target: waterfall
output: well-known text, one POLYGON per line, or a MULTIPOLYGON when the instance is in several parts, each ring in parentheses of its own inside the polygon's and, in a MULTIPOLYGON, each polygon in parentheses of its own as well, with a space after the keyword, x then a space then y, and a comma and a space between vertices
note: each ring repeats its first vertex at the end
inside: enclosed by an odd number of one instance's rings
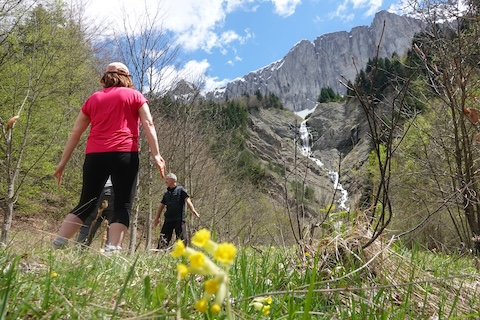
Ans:
MULTIPOLYGON (((307 121, 305 119, 300 125, 299 130, 299 134, 301 145, 300 150, 302 154, 314 162, 318 166, 324 169, 324 164, 318 159, 313 156, 311 149, 311 144, 312 136, 307 125, 307 121)), ((328 174, 333 184, 334 191, 340 192, 341 196, 338 203, 340 209, 348 211, 350 209, 346 206, 346 202, 348 199, 348 193, 342 186, 339 182, 339 173, 329 169, 328 174)), ((296 113, 304 118, 301 114, 296 113)), ((314 109, 308 110, 312 112, 314 109)))
POLYGON ((299 131, 299 135, 301 143, 301 147, 300 150, 302 154, 310 159, 316 163, 319 167, 323 168, 325 166, 324 165, 320 160, 316 158, 312 155, 310 142, 312 137, 310 132, 306 124, 307 120, 305 120, 300 124, 299 131))
POLYGON ((341 195, 341 197, 338 202, 339 203, 339 207, 343 210, 347 211, 350 209, 346 206, 346 202, 348 199, 348 193, 342 186, 339 182, 339 173, 331 170, 328 173, 330 178, 332 181, 334 190, 340 191, 341 195))

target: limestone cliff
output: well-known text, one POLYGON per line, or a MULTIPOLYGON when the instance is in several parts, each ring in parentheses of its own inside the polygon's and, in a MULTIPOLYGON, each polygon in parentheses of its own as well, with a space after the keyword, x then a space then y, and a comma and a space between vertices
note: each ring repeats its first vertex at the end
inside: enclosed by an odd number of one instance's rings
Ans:
POLYGON ((359 70, 364 68, 369 58, 375 57, 378 51, 379 57, 390 57, 395 54, 404 55, 410 46, 415 33, 423 30, 424 24, 419 20, 383 11, 377 13, 371 25, 355 27, 349 32, 344 31, 331 33, 319 36, 313 42, 306 40, 300 41, 288 52, 284 58, 256 71, 250 73, 227 84, 227 86, 206 94, 207 99, 230 99, 238 97, 246 93, 253 94, 258 90, 264 95, 271 93, 276 95, 287 109, 295 111, 310 109, 315 106, 322 87, 330 87, 338 93, 346 93, 346 89, 339 80, 353 80, 359 70))

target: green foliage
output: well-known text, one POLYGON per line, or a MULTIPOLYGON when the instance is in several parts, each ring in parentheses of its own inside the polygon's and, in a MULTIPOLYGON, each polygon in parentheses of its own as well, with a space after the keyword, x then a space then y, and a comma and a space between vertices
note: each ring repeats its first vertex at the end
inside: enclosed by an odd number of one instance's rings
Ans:
POLYGON ((229 101, 225 103, 215 103, 211 102, 201 106, 203 114, 202 118, 203 126, 213 128, 209 134, 211 141, 211 149, 215 157, 229 164, 226 169, 232 176, 239 180, 246 179, 256 185, 262 184, 266 177, 266 170, 259 158, 250 151, 245 148, 245 142, 247 138, 247 123, 248 115, 247 106, 243 99, 229 101))
MULTIPOLYGON (((379 263, 362 252, 342 253, 340 244, 348 239, 335 236, 338 248, 325 238, 324 244, 310 255, 302 256, 292 247, 282 246, 238 247, 237 257, 230 270, 231 307, 235 317, 261 319, 263 315, 251 305, 254 298, 271 298, 270 319, 311 319, 319 317, 327 319, 395 319, 399 318, 424 319, 441 309, 445 318, 450 314, 459 319, 469 318, 474 310, 479 309, 478 295, 474 289, 477 284, 473 259, 469 256, 448 255, 422 250, 417 247, 409 249, 398 242, 391 244, 393 252, 382 246, 384 255, 381 262, 382 274, 377 273, 379 263), (334 249, 329 261, 323 259, 330 254, 328 249, 334 249)), ((74 318, 94 319, 113 318, 117 319, 130 318, 174 319, 180 309, 183 318, 198 319, 214 316, 201 314, 191 307, 203 295, 203 288, 199 288, 198 282, 204 279, 188 275, 179 288, 176 273, 177 258, 173 258, 169 254, 140 252, 131 257, 122 254, 109 256, 93 250, 77 250, 73 248, 54 252, 44 247, 30 248, 29 255, 18 253, 14 247, 0 248, 0 285, 1 311, 4 318, 12 319, 43 318, 55 319, 74 318), (177 295, 177 287, 181 292, 181 300, 177 295)), ((226 311, 222 310, 216 318, 223 319, 226 311)))
POLYGON ((240 169, 238 175, 239 178, 245 178, 252 182, 255 185, 260 185, 264 184, 267 177, 266 171, 264 167, 259 160, 259 158, 250 151, 245 149, 239 154, 239 159, 237 164, 240 169))
MULTIPOLYGON (((425 84, 423 81, 415 81, 415 79, 418 79, 417 68, 412 68, 417 58, 412 54, 407 55, 405 62, 394 53, 391 59, 387 58, 369 59, 365 68, 360 71, 353 84, 360 95, 371 96, 379 100, 383 100, 388 94, 392 87, 401 88, 407 85, 403 103, 406 110, 415 111, 421 111, 425 109, 425 100, 418 99, 423 95, 421 93, 426 91, 425 84), (411 82, 412 78, 414 80, 413 85, 411 82)), ((347 92, 347 96, 351 97, 356 95, 350 88, 347 92)))
POLYGON ((380 175, 379 165, 385 162, 386 156, 386 150, 387 150, 385 145, 382 144, 378 146, 379 150, 378 155, 374 150, 369 153, 368 160, 368 172, 373 176, 375 176, 374 180, 378 181, 378 175, 380 175), (379 160, 378 156, 379 154, 380 158, 379 160))
POLYGON ((221 121, 220 121, 218 129, 221 130, 227 130, 236 129, 245 134, 247 127, 247 119, 248 113, 246 107, 237 101, 229 101, 226 107, 220 109, 220 117, 221 121))
MULTIPOLYGON (((367 187, 366 187, 362 197, 361 202, 365 207, 369 207, 374 201, 375 194, 378 190, 379 186, 378 184, 381 179, 381 174, 380 166, 384 165, 387 154, 386 155, 387 147, 383 144, 378 145, 379 151, 378 153, 374 150, 371 151, 368 156, 366 168, 367 175, 366 179, 367 183, 367 187)), ((372 214, 373 216, 377 213, 381 212, 381 204, 379 203, 372 214)))
MULTIPOLYGON (((59 202, 68 207, 77 199, 76 190, 59 189, 51 175, 63 149, 63 145, 81 105, 94 86, 94 82, 98 83, 98 76, 92 78, 93 51, 82 26, 75 20, 71 19, 63 3, 56 1, 43 1, 42 4, 26 8, 18 7, 26 18, 20 19, 14 11, 8 18, 17 23, 5 40, 5 45, 0 48, 0 56, 6 57, 0 63, 0 74, 3 79, 0 94, 0 119, 4 120, 16 115, 20 116, 12 132, 11 148, 2 155, 2 159, 9 158, 10 162, 0 161, 0 183, 1 193, 5 195, 8 183, 13 183, 18 201, 22 206, 18 209, 25 214, 38 212, 44 204, 38 199, 45 199, 48 203, 55 193, 65 193, 65 198, 59 202), (8 180, 14 177, 17 164, 19 169, 17 180, 8 180)), ((77 174, 73 173, 65 177, 64 183, 68 185, 77 174)))
POLYGON ((285 176, 285 169, 282 167, 271 162, 269 162, 268 165, 268 169, 273 172, 274 172, 280 176, 285 176))
POLYGON ((292 191, 296 196, 297 200, 301 202, 311 200, 315 199, 314 198, 315 193, 313 188, 307 185, 305 185, 301 182, 295 180, 290 182, 290 187, 292 191))
POLYGON ((458 247, 458 240, 452 220, 462 217, 455 206, 446 205, 438 207, 439 196, 443 193, 436 191, 438 187, 447 188, 451 186, 451 162, 442 160, 441 148, 436 147, 436 143, 447 145, 447 139, 442 140, 449 135, 439 127, 438 123, 442 122, 432 109, 428 109, 427 111, 406 123, 410 128, 392 162, 392 171, 394 175, 394 183, 391 189, 391 196, 393 201, 395 216, 392 222, 392 229, 402 231, 412 230, 424 221, 427 208, 435 208, 436 213, 429 218, 427 223, 423 225, 420 232, 407 233, 404 237, 404 241, 410 244, 419 243, 429 248, 435 248, 441 242, 443 247, 458 247))
POLYGON ((238 182, 247 181, 257 186, 264 185, 270 173, 267 171, 274 171, 281 175, 285 174, 282 168, 269 164, 264 164, 259 157, 246 148, 246 142, 248 138, 248 128, 247 124, 249 112, 254 112, 260 108, 271 108, 282 109, 283 107, 278 97, 273 94, 263 96, 259 90, 255 96, 244 95, 240 98, 221 102, 199 100, 194 103, 186 104, 178 100, 174 100, 167 96, 159 97, 150 97, 151 110, 153 114, 163 117, 169 122, 178 121, 195 121, 204 141, 207 141, 213 156, 223 167, 227 175, 238 182), (193 118, 186 120, 179 120, 188 114, 193 114, 193 118))
POLYGON ((321 89, 321 92, 318 99, 318 102, 322 103, 335 102, 340 101, 342 98, 342 96, 337 93, 335 93, 331 87, 325 87, 321 89))
POLYGON ((256 98, 260 101, 264 100, 263 99, 263 96, 260 90, 257 90, 255 93, 256 98))
POLYGON ((247 104, 247 109, 256 108, 263 108, 267 109, 271 108, 276 109, 284 109, 283 105, 280 100, 275 94, 270 92, 265 95, 263 95, 261 91, 257 90, 253 96, 245 93, 240 99, 236 99, 237 101, 241 101, 243 97, 247 99, 246 106, 247 104))
POLYGON ((2 256, 0 259, 0 271, 2 274, 2 278, 1 285, 2 289, 0 295, 0 318, 5 320, 8 310, 9 301, 14 293, 14 287, 18 281, 17 274, 18 276, 18 263, 21 257, 13 255, 7 254, 2 256))
POLYGON ((203 116, 204 125, 213 125, 217 133, 234 131, 242 134, 246 134, 248 113, 246 105, 245 105, 242 100, 231 100, 223 103, 208 102, 200 106, 203 116))
POLYGON ((275 94, 271 93, 269 93, 267 101, 265 106, 266 108, 283 109, 283 105, 280 100, 275 94))

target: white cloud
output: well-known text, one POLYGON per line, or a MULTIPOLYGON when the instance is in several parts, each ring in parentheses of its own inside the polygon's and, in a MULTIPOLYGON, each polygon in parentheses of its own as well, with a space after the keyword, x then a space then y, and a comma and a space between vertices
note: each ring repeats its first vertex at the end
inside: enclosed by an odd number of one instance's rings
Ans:
MULTIPOLYGON (((379 8, 382 6, 383 0, 369 0, 367 4, 367 11, 365 12, 365 16, 371 16, 378 12, 379 8)), ((364 2, 363 0, 362 2, 364 2)))
POLYGON ((324 22, 324 18, 319 15, 316 15, 314 19, 313 20, 315 24, 319 24, 324 22))
MULTIPOLYGON (((124 23, 128 26, 129 32, 138 32, 137 28, 146 23, 151 23, 164 30, 170 31, 174 36, 177 44, 183 48, 186 52, 198 50, 209 52, 215 48, 225 55, 229 51, 228 47, 244 43, 253 36, 250 30, 244 30, 244 36, 233 30, 223 30, 224 21, 229 13, 255 2, 255 0, 210 0, 206 1, 192 0, 145 0, 141 1, 117 0, 70 0, 71 4, 76 4, 85 8, 85 14, 87 18, 93 20, 97 25, 105 26, 104 33, 107 37, 124 30, 124 23)), ((223 85, 228 81, 206 76, 210 65, 206 59, 202 61, 189 61, 181 69, 177 69, 173 66, 169 66, 157 72, 157 76, 165 86, 164 90, 175 81, 180 78, 193 82, 204 81, 206 87, 215 87, 223 85)))
POLYGON ((207 60, 197 61, 193 60, 188 62, 182 69, 179 73, 181 78, 185 80, 198 85, 203 84, 203 91, 211 91, 216 88, 226 85, 229 80, 227 79, 220 80, 218 77, 211 77, 207 75, 210 65, 207 60))
POLYGON ((228 60, 226 64, 230 66, 234 66, 236 62, 241 62, 242 60, 242 58, 238 56, 235 56, 233 60, 228 60))
POLYGON ((253 4, 257 1, 255 0, 226 0, 225 2, 227 3, 226 7, 226 11, 229 12, 236 10, 238 8, 243 7, 248 4, 253 4))
POLYGON ((221 34, 220 38, 222 42, 223 43, 228 44, 236 40, 242 39, 241 38, 237 33, 232 31, 233 30, 228 30, 228 31, 221 34))
POLYGON ((192 0, 163 0, 165 3, 165 8, 167 12, 163 21, 163 27, 171 31, 177 35, 178 44, 188 51, 194 51, 200 49, 209 52, 216 47, 218 49, 234 42, 243 43, 250 38, 250 34, 241 35, 233 30, 223 30, 224 23, 227 15, 236 10, 245 9, 247 5, 255 2, 255 0, 210 0, 206 1, 192 0))
POLYGON ((330 15, 333 18, 339 18, 346 22, 352 21, 356 17, 352 10, 364 10, 364 16, 371 16, 375 14, 383 4, 383 0, 344 0, 341 4, 337 6, 336 10, 330 15))
POLYGON ((253 2, 255 0, 210 0, 206 1, 192 0, 143 0, 142 2, 125 0, 104 0, 100 1, 88 0, 70 0, 71 3, 84 3, 86 16, 106 27, 105 34, 110 36, 114 31, 118 32, 124 29, 123 22, 128 22, 130 31, 134 31, 140 25, 139 18, 146 20, 150 19, 160 27, 173 33, 179 44, 185 49, 191 51, 199 49, 209 52, 212 48, 221 47, 235 39, 239 41, 244 41, 244 37, 231 30, 222 30, 221 32, 229 36, 222 35, 219 31, 223 27, 226 16, 233 11, 253 2))
POLYGON ((412 16, 417 18, 421 18, 427 16, 431 16, 435 15, 438 19, 437 22, 441 22, 447 20, 456 19, 457 15, 461 15, 468 10, 468 5, 466 1, 462 0, 450 1, 451 2, 435 3, 421 2, 409 0, 401 0, 394 4, 389 7, 388 11, 393 12, 400 15, 407 15, 412 16))
MULTIPOLYGON (((217 49, 222 55, 236 54, 236 46, 243 45, 250 39, 254 38, 254 33, 248 29, 241 31, 224 28, 227 16, 237 10, 256 11, 258 7, 271 1, 274 7, 274 13, 284 17, 292 15, 300 4, 301 0, 153 0, 66 0, 85 8, 85 13, 88 18, 96 20, 96 24, 104 28, 104 36, 109 36, 124 31, 127 24, 130 33, 136 33, 138 28, 149 24, 156 25, 161 29, 172 34, 177 44, 187 53, 202 50, 209 53, 217 49)), ((180 71, 171 66, 160 71, 159 75, 164 83, 168 83, 167 78, 172 80, 179 76, 188 74, 197 79, 203 74, 206 86, 218 86, 228 81, 206 76, 210 67, 208 61, 192 61, 186 64, 180 71)), ((242 59, 238 55, 227 63, 233 65, 242 59)))
POLYGON ((227 83, 231 81, 230 79, 225 79, 219 80, 218 77, 207 77, 205 78, 204 87, 204 92, 208 92, 216 90, 215 89, 224 87, 228 84, 227 83))
POLYGON ((207 76, 210 65, 206 59, 201 61, 191 60, 184 64, 181 69, 177 69, 174 65, 165 66, 162 70, 154 71, 154 82, 158 82, 163 85, 157 91, 164 92, 170 90, 175 83, 182 79, 198 86, 202 85, 204 91, 211 91, 216 88, 226 85, 231 80, 227 79, 220 80, 216 77, 211 77, 207 76))
POLYGON ((207 71, 210 66, 210 65, 207 60, 203 59, 205 60, 200 61, 192 60, 187 62, 180 71, 180 78, 184 79, 192 83, 196 83, 204 80, 203 78, 207 71))
POLYGON ((275 13, 283 17, 287 17, 295 13, 295 10, 297 6, 301 4, 301 0, 271 0, 275 8, 275 13))
POLYGON ((222 46, 221 40, 216 32, 216 28, 221 27, 227 14, 226 8, 221 0, 197 1, 193 0, 165 0, 171 4, 167 8, 168 12, 162 26, 178 35, 178 42, 181 46, 190 51, 202 49, 208 52, 213 48, 218 46, 222 46))

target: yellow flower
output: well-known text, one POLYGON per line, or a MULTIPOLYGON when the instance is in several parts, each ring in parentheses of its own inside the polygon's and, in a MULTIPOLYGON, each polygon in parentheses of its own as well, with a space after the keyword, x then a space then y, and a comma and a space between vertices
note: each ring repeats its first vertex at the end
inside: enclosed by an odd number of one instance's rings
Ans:
MULTIPOLYGON (((225 243, 219 244, 211 240, 211 235, 209 231, 204 228, 195 233, 191 243, 202 250, 197 250, 191 247, 186 247, 180 239, 176 242, 171 254, 174 257, 185 257, 190 263, 187 265, 181 263, 177 265, 177 270, 178 278, 181 279, 190 273, 205 276, 211 278, 204 281, 204 293, 202 298, 194 303, 194 307, 198 312, 206 313, 209 309, 209 303, 211 303, 210 312, 215 314, 220 312, 225 299, 228 299, 229 294, 228 289, 228 270, 215 263, 211 257, 224 264, 231 265, 236 256, 237 250, 235 246, 231 243, 225 243), (212 298, 213 296, 215 301, 209 302, 212 298)), ((262 308, 263 304, 259 303, 262 308)))
POLYGON ((253 302, 249 304, 252 305, 255 309, 255 310, 259 311, 263 309, 264 305, 262 303, 258 302, 254 302, 256 301, 253 302))
POLYGON ((232 243, 222 243, 220 244, 219 244, 214 256, 216 260, 228 265, 232 264, 232 263, 235 258, 237 249, 236 248, 232 243))
POLYGON ((254 302, 257 302, 271 304, 272 302, 272 297, 270 296, 266 296, 268 297, 258 297, 253 299, 254 302))
POLYGON ((175 244, 172 253, 171 251, 171 256, 174 257, 180 257, 184 255, 186 251, 185 248, 185 246, 182 240, 177 240, 175 244))
POLYGON ((214 294, 218 291, 219 287, 219 281, 216 279, 208 279, 210 280, 206 280, 204 284, 205 288, 205 291, 209 293, 214 294))
POLYGON ((213 255, 216 250, 217 250, 218 244, 215 242, 211 240, 211 234, 208 230, 204 229, 200 229, 202 230, 197 231, 193 237, 192 240, 192 244, 200 248, 201 248, 208 253, 213 255))
POLYGON ((205 276, 214 276, 217 278, 222 276, 226 273, 219 267, 206 255, 200 252, 195 252, 187 256, 190 261, 189 272, 205 276), (199 254, 203 256, 203 262, 198 260, 198 265, 196 265, 196 259, 200 260, 201 256, 199 254), (192 257, 194 260, 192 263, 192 257))
POLYGON ((195 303, 194 308, 198 311, 204 313, 207 311, 207 301, 203 299, 201 300, 199 300, 195 303))
POLYGON ((198 231, 197 231, 192 238, 192 244, 193 244, 198 247, 203 247, 209 242, 211 234, 209 233, 211 232, 206 229, 202 229, 198 231))
POLYGON ((193 268, 202 268, 205 264, 205 255, 201 252, 194 252, 196 253, 192 253, 189 257, 190 263, 193 268))
POLYGON ((188 272, 188 267, 184 264, 178 264, 177 267, 177 272, 180 279, 182 279, 187 275, 189 271, 188 272))
POLYGON ((266 305, 265 306, 264 305, 262 309, 262 313, 264 316, 268 316, 269 315, 271 306, 270 305, 266 305))
POLYGON ((220 305, 216 304, 213 304, 210 309, 211 312, 215 314, 219 313, 221 308, 220 305))
POLYGON ((51 272, 50 276, 53 278, 57 277, 59 275, 55 272, 51 272))
POLYGON ((267 296, 269 297, 260 297, 254 298, 252 303, 249 304, 254 307, 257 311, 261 311, 264 316, 268 316, 270 312, 272 300, 271 296, 267 296))

